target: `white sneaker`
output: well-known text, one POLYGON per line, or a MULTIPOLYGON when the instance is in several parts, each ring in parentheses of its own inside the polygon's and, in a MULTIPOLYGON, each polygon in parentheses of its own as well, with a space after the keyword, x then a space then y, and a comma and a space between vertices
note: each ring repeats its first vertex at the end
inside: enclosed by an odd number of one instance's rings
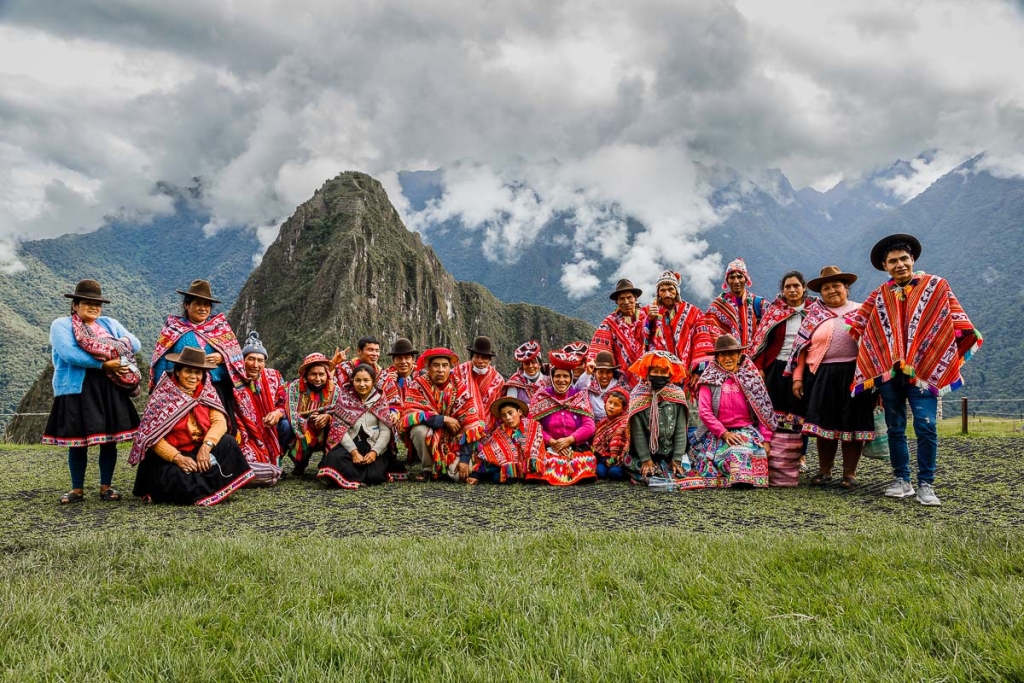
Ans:
POLYGON ((918 488, 916 497, 917 501, 923 505, 930 506, 940 506, 941 502, 937 495, 935 494, 933 486, 928 483, 920 483, 918 488))
POLYGON ((897 477, 892 484, 885 489, 884 494, 885 496, 895 498, 903 498, 913 496, 915 492, 914 488, 909 482, 897 477))

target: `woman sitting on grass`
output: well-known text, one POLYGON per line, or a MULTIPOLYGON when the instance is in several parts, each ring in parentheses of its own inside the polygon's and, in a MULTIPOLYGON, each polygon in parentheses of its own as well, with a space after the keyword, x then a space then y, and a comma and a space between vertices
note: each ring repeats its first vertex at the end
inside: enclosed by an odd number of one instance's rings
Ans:
POLYGON ((724 334, 716 340, 713 360, 699 378, 699 413, 702 424, 698 429, 695 439, 695 467, 707 487, 729 487, 738 485, 768 487, 768 458, 771 446, 770 441, 777 423, 775 414, 763 380, 754 364, 741 353, 745 348, 732 335, 724 334))
POLYGON ((531 462, 536 463, 542 458, 544 450, 544 439, 539 423, 526 417, 528 405, 516 397, 502 395, 491 404, 490 412, 498 422, 481 444, 475 464, 467 483, 472 485, 482 481, 491 481, 495 483, 509 483, 523 477, 531 462))
POLYGON ((392 417, 388 402, 375 387, 378 372, 371 364, 361 363, 353 370, 350 382, 339 389, 337 402, 332 409, 333 417, 327 439, 327 453, 317 473, 318 478, 330 486, 351 489, 382 483, 388 479, 388 470, 394 455, 392 417))
POLYGON ((541 460, 531 465, 526 475, 526 479, 544 481, 553 485, 571 485, 584 480, 596 478, 596 460, 590 446, 590 442, 595 432, 595 424, 588 394, 572 387, 572 370, 581 363, 581 357, 556 349, 549 354, 551 365, 551 386, 539 390, 531 401, 529 412, 541 425, 546 446, 541 460))
POLYGON ((166 357, 173 365, 172 371, 163 377, 152 392, 129 458, 129 463, 138 467, 133 493, 147 502, 187 504, 210 506, 220 503, 255 477, 233 436, 227 433, 227 416, 216 390, 207 373, 218 365, 209 361, 204 350, 196 347, 186 347, 180 354, 172 353, 166 357))

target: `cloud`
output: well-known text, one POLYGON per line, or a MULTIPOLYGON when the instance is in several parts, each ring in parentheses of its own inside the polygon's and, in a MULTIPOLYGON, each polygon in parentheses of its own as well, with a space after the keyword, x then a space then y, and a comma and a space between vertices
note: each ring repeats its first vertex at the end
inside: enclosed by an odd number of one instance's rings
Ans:
MULTIPOLYGON (((1023 171, 1024 22, 1019 6, 997 0, 975 2, 896 0, 835 1, 665 0, 527 0, 468 5, 451 0, 274 1, 188 0, 158 4, 124 0, 9 0, 0 6, 0 239, 9 241, 96 228, 110 215, 160 213, 170 207, 151 191, 156 180, 185 186, 202 176, 211 231, 227 225, 249 225, 265 240, 328 177, 353 168, 390 180, 390 197, 402 204, 392 179, 397 171, 445 167, 445 197, 428 211, 438 220, 455 218, 484 235, 489 255, 507 260, 561 214, 568 216, 573 251, 584 261, 618 260, 618 272, 645 272, 654 265, 679 269, 697 290, 722 267, 701 238, 722 220, 709 204, 700 166, 725 166, 752 177, 778 167, 798 186, 859 175, 929 149, 950 157, 985 150, 987 167, 1015 175, 1023 171)), ((945 165, 933 160, 893 184, 897 196, 911 197, 945 165)))
POLYGON ((598 266, 598 262, 591 259, 580 258, 580 260, 564 264, 562 268, 561 284, 566 290, 571 298, 578 299, 594 293, 601 284, 600 279, 590 271, 598 266))
POLYGON ((907 172, 875 180, 876 185, 888 191, 904 204, 924 191, 937 180, 967 160, 973 154, 939 151, 933 154, 923 155, 914 159, 909 162, 907 172))

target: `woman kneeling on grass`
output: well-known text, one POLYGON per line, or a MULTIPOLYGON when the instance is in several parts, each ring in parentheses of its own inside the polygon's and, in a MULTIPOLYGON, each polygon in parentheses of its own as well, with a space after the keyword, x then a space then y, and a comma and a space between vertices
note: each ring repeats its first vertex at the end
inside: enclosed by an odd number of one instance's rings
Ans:
POLYGON ((227 415, 213 384, 206 373, 217 365, 208 361, 204 350, 187 346, 180 354, 171 353, 166 356, 173 365, 172 372, 164 375, 151 394, 128 463, 138 466, 133 494, 148 502, 187 504, 211 506, 221 502, 255 477, 237 443, 227 432, 227 415))
POLYGON ((331 413, 333 417, 327 439, 327 452, 316 476, 328 485, 348 489, 381 483, 389 479, 387 472, 394 458, 394 449, 392 419, 388 402, 375 387, 377 372, 370 364, 360 363, 353 371, 350 382, 339 389, 338 399, 331 413))
POLYGON ((754 364, 741 353, 746 348, 730 335, 726 334, 717 339, 714 350, 715 361, 710 363, 699 379, 699 413, 702 424, 695 437, 695 467, 708 487, 730 487, 738 485, 768 487, 768 458, 771 446, 770 441, 777 423, 775 414, 763 380, 754 364))

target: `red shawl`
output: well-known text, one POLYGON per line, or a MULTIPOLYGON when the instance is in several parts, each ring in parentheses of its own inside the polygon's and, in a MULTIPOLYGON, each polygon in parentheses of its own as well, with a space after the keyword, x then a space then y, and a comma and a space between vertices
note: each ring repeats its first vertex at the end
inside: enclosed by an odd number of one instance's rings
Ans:
POLYGON ((608 465, 613 466, 622 461, 628 449, 630 440, 629 419, 627 412, 623 411, 620 415, 614 418, 604 418, 598 422, 592 442, 592 449, 596 456, 608 458, 608 465))
POLYGON ((224 364, 235 387, 240 389, 246 382, 246 377, 241 347, 224 314, 219 313, 207 319, 204 323, 197 325, 190 322, 187 318, 183 319, 177 316, 168 316, 157 340, 150 366, 150 386, 153 382, 153 368, 159 359, 165 355, 183 335, 192 332, 200 339, 214 348, 223 356, 224 364))
POLYGON ((631 387, 638 379, 628 372, 628 368, 643 355, 644 349, 638 330, 641 326, 639 318, 635 318, 629 323, 620 311, 616 310, 605 318, 594 334, 591 341, 587 360, 593 361, 599 352, 606 351, 612 353, 616 364, 626 378, 631 387))
POLYGON ((850 334, 860 342, 853 388, 854 394, 871 389, 874 385, 891 379, 897 370, 912 379, 917 386, 939 396, 963 385, 960 368, 983 343, 982 335, 972 324, 944 278, 923 273, 916 273, 911 283, 901 288, 891 279, 871 293, 859 310, 848 316, 846 320, 850 334))
POLYGON ((805 308, 805 316, 802 322, 784 372, 787 376, 792 374, 798 363, 800 354, 811 345, 813 332, 823 323, 837 317, 836 313, 825 305, 821 300, 816 299, 805 308))
POLYGON ((505 382, 501 374, 493 367, 489 367, 487 372, 478 383, 476 374, 472 371, 472 361, 463 363, 455 367, 452 372, 460 383, 467 387, 476 405, 477 413, 487 424, 489 429, 496 424, 496 419, 489 414, 490 407, 494 400, 501 395, 505 382))
POLYGON ((726 292, 713 299, 705 314, 694 341, 694 360, 709 360, 713 355, 715 341, 723 334, 732 334, 743 346, 751 343, 758 325, 757 302, 761 298, 747 292, 741 305, 737 306, 734 302, 735 297, 730 293, 726 292))
POLYGON ((305 452, 315 445, 323 443, 324 430, 318 430, 309 425, 309 418, 314 412, 330 413, 339 396, 338 386, 330 378, 320 394, 308 390, 304 379, 300 378, 289 383, 286 388, 285 412, 296 437, 296 460, 306 461, 305 452))
POLYGON ((654 303, 641 309, 637 329, 642 338, 643 351, 663 350, 674 354, 688 371, 692 364, 696 362, 697 357, 694 353, 694 336, 698 330, 702 316, 700 309, 684 301, 679 301, 671 311, 670 315, 666 315, 666 309, 654 303))
POLYGON ((501 468, 500 479, 503 483, 510 478, 519 478, 525 475, 529 460, 541 460, 545 450, 542 430, 538 422, 524 417, 515 435, 510 435, 501 424, 493 429, 480 446, 480 457, 486 462, 501 468))
POLYGON ((227 414, 220 401, 212 382, 207 381, 200 387, 198 396, 190 395, 178 386, 171 375, 166 374, 151 393, 145 410, 128 459, 130 465, 137 465, 145 456, 146 452, 168 434, 180 420, 199 405, 227 414))
POLYGON ((106 376, 116 385, 130 392, 130 396, 134 397, 140 395, 141 374, 136 364, 134 352, 131 343, 127 338, 121 339, 99 335, 88 325, 83 321, 77 313, 73 313, 71 317, 73 333, 78 344, 84 351, 98 360, 106 361, 121 357, 128 361, 128 372, 123 374, 109 370, 105 370, 106 376))
POLYGON ((469 391, 453 373, 442 387, 438 387, 425 375, 418 375, 406 389, 406 400, 403 406, 400 423, 403 431, 408 432, 413 427, 424 422, 428 416, 441 415, 455 418, 463 426, 458 434, 452 435, 445 428, 431 430, 428 443, 434 455, 435 471, 458 460, 460 444, 476 443, 484 436, 485 426, 477 410, 476 405, 469 391))
POLYGON ((757 368, 749 358, 743 355, 739 368, 733 373, 726 372, 716 361, 709 364, 698 381, 699 385, 720 386, 731 377, 736 381, 750 406, 761 423, 774 431, 777 426, 777 418, 765 384, 757 368))
POLYGON ((535 394, 529 406, 529 414, 531 419, 538 421, 560 410, 564 410, 593 419, 593 414, 588 391, 578 391, 571 386, 564 397, 558 398, 553 391, 541 391, 535 394))
POLYGON ((534 382, 530 382, 520 367, 507 381, 506 385, 522 390, 528 395, 528 402, 532 400, 538 391, 551 385, 550 380, 546 375, 541 374, 539 378, 534 382))
POLYGON ((249 382, 244 387, 233 390, 237 406, 235 414, 239 429, 239 445, 248 462, 268 463, 277 466, 281 455, 281 451, 276 428, 265 425, 263 419, 277 408, 283 401, 285 390, 283 378, 277 370, 265 368, 256 382, 249 382))
MULTIPOLYGON (((689 407, 685 391, 677 385, 669 384, 656 394, 652 390, 649 382, 643 382, 634 388, 631 394, 627 415, 628 420, 646 409, 651 408, 648 440, 652 454, 658 450, 658 419, 659 413, 657 404, 663 401, 683 405, 687 410, 689 416, 689 407)), ((681 427, 685 429, 688 425, 677 425, 677 429, 681 427)), ((628 451, 629 440, 625 445, 628 451)))
POLYGON ((781 325, 784 325, 794 315, 806 316, 808 308, 818 299, 810 297, 805 298, 803 309, 798 310, 790 306, 781 294, 764 309, 764 312, 751 341, 751 347, 747 351, 750 356, 759 369, 763 370, 775 359, 774 355, 766 354, 774 347, 776 356, 781 349, 782 339, 772 333, 781 325))
POLYGON ((374 390, 366 402, 359 398, 350 384, 339 390, 337 400, 332 410, 332 421, 327 438, 327 450, 329 451, 338 445, 351 428, 365 413, 370 412, 380 421, 392 428, 392 443, 396 431, 393 427, 394 423, 389 402, 379 391, 374 390))

